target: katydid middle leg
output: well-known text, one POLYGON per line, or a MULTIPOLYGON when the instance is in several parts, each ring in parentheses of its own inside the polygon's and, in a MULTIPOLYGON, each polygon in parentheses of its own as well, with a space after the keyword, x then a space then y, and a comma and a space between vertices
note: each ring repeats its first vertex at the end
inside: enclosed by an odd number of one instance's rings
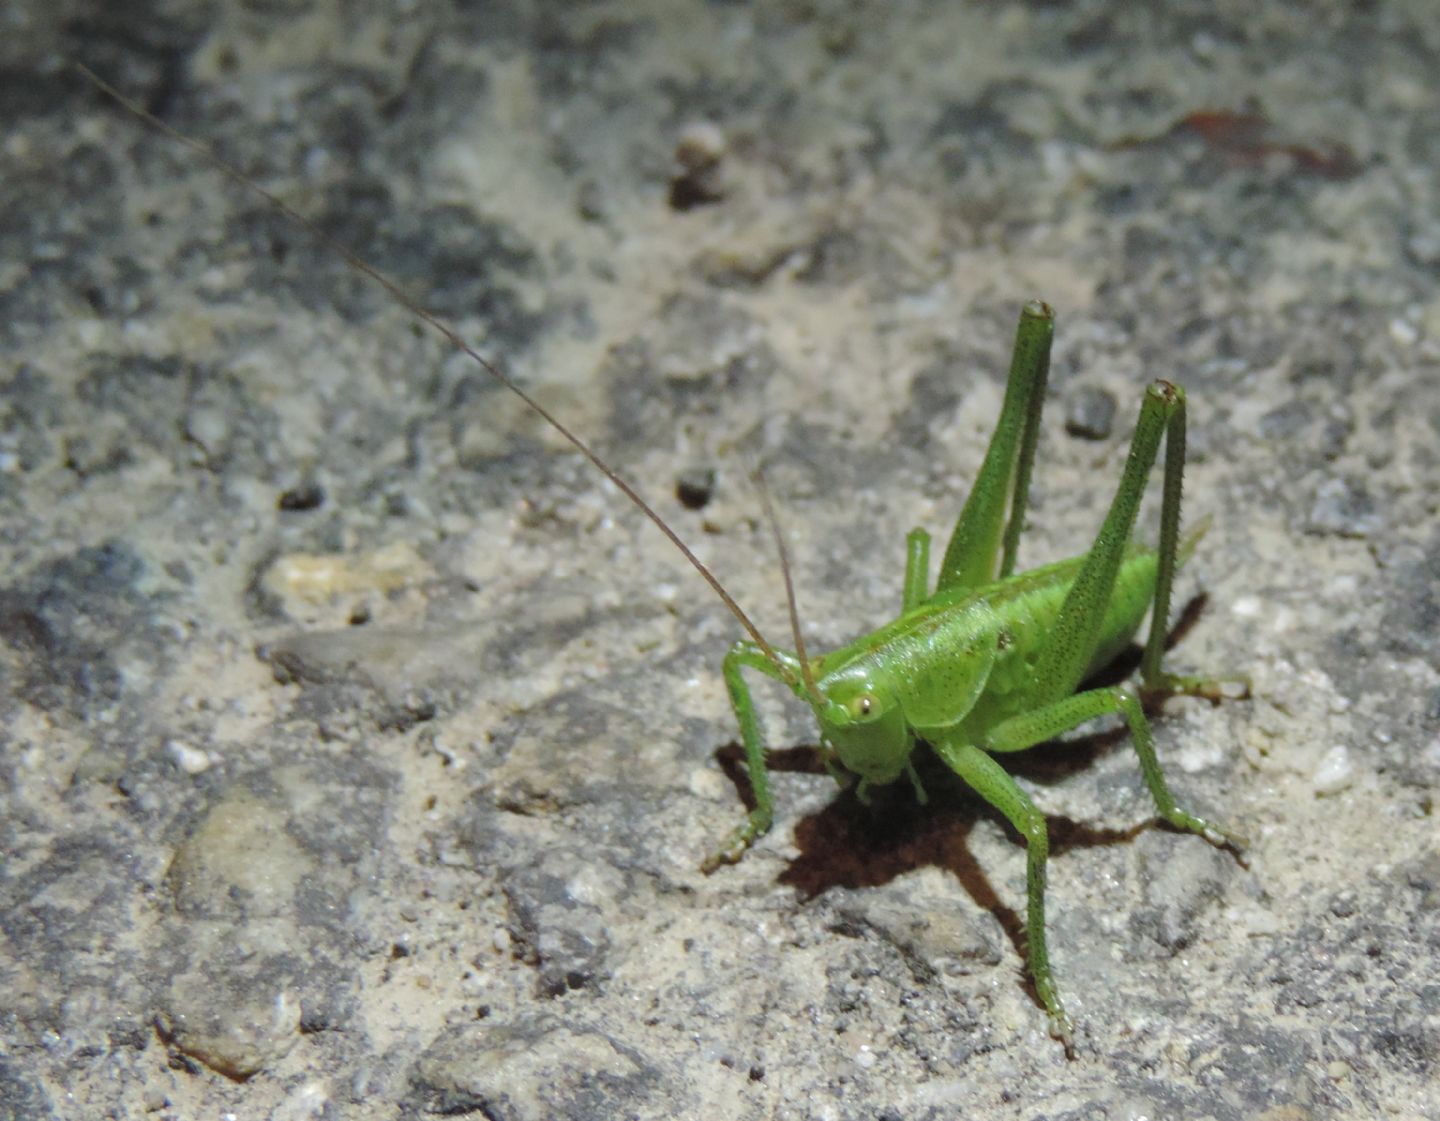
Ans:
POLYGON ((1223 826, 1188 812, 1179 806, 1169 788, 1156 754, 1153 735, 1142 705, 1133 691, 1123 687, 1103 687, 1082 692, 1045 707, 1005 720, 990 730, 982 745, 985 751, 1003 753, 1023 750, 1054 738, 1102 715, 1118 714, 1125 720, 1140 763, 1143 777, 1161 818, 1176 828, 1195 833, 1216 845, 1243 845, 1243 839, 1223 826))

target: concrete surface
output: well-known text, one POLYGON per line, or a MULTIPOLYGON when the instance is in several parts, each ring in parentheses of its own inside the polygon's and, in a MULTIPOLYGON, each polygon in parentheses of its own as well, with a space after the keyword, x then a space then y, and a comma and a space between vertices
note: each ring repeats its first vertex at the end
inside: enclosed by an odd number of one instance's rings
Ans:
POLYGON ((731 1118, 1327 1119, 1440 1117, 1440 858, 1434 800, 1440 769, 1440 24, 1427 0, 1385 3, 432 3, 14 4, 0 52, 0 332, 0 1118, 731 1118), (1170 660, 1178 670, 1250 673, 1251 701, 1171 701, 1156 733, 1176 793, 1254 839, 1243 860, 1157 826, 1126 736, 1105 725, 1010 761, 1051 819, 1051 953, 1079 1032, 1074 1061, 1051 1038, 1022 972, 1023 846, 991 809, 940 778, 924 811, 900 788, 865 808, 808 765, 815 733, 805 709, 758 685, 778 766, 776 827, 743 863, 706 878, 697 869, 744 810, 725 763, 736 732, 717 668, 740 628, 657 532, 517 402, 272 210, 101 98, 63 64, 80 59, 298 206, 463 330, 642 489, 775 640, 788 647, 782 584, 748 469, 763 460, 791 544, 806 636, 822 650, 886 621, 898 607, 906 529, 948 530, 997 416, 1015 313, 1033 295, 1059 309, 1055 365, 1024 563, 1083 551, 1116 481, 1144 384, 1159 375, 1185 384, 1192 408, 1186 517, 1215 523, 1180 584, 1181 603, 1208 596, 1170 660))

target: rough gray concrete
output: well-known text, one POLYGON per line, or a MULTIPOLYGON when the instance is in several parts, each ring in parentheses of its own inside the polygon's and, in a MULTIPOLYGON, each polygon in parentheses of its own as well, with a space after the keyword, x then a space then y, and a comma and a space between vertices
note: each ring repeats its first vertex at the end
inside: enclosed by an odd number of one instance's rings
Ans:
POLYGON ((1433 796, 1440 773, 1440 92, 1440 26, 1429 3, 607 3, 90 5, 8 7, 0 64, 0 520, 0 1118, 397 1117, 444 1113, 500 1118, 1432 1118, 1440 1059, 1440 857, 1433 796), (1057 975, 1080 1026, 1074 1061, 1052 1040, 1022 973, 1023 847, 993 811, 940 777, 923 812, 902 788, 864 808, 807 765, 815 732, 804 709, 760 688, 777 762, 778 823, 746 861, 705 878, 697 868, 743 812, 722 756, 736 736, 717 665, 739 628, 655 530, 517 402, 273 211, 96 95, 61 63, 81 59, 290 200, 463 330, 635 481, 771 635, 786 633, 781 582, 747 469, 763 459, 791 542, 807 635, 823 649, 884 621, 898 606, 904 531, 953 520, 997 412, 1016 309, 1037 294, 1059 309, 1056 362, 1024 562, 1082 551, 1117 478, 1144 383, 1159 375, 1184 383, 1192 404, 1187 516, 1215 522, 1181 584, 1209 600, 1170 657, 1175 668, 1251 674, 1253 700, 1170 703, 1156 731, 1176 792, 1254 839, 1243 860, 1157 826, 1126 737, 1106 725, 1010 761, 1052 823, 1051 941, 1057 975))

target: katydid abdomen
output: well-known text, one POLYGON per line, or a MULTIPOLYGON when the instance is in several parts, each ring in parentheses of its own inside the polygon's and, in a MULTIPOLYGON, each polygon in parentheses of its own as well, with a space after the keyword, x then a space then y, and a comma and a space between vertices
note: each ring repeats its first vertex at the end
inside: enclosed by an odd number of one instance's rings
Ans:
MULTIPOLYGON (((995 613, 999 629, 996 658, 985 690, 965 718, 961 729, 975 732, 974 742, 983 743, 983 732, 1004 719, 1032 709, 1037 695, 1036 664, 1083 558, 1072 558, 975 591, 972 595, 986 597, 995 613)), ((1133 550, 1119 568, 1103 622, 1091 637, 1094 647, 1079 680, 1065 683, 1064 692, 1072 692, 1082 681, 1108 666, 1132 641, 1153 599, 1158 556, 1151 550, 1133 550)))
MULTIPOLYGON (((842 680, 866 681, 871 692, 890 687, 897 695, 908 726, 922 739, 942 730, 983 745, 985 731, 1001 721, 1033 709, 1042 683, 1036 679, 1036 664, 1085 557, 1076 557, 1047 565, 973 589, 956 589, 939 593, 886 626, 816 661, 822 691, 842 680)), ((1068 694, 1086 679, 1111 663, 1132 641, 1153 599, 1158 565, 1156 551, 1131 546, 1117 570, 1102 623, 1088 638, 1094 646, 1077 680, 1050 685, 1068 694)), ((873 782, 889 781, 900 774, 896 766, 852 756, 847 765, 873 782)), ((1181 542, 1177 562, 1188 560, 1204 526, 1181 542)))

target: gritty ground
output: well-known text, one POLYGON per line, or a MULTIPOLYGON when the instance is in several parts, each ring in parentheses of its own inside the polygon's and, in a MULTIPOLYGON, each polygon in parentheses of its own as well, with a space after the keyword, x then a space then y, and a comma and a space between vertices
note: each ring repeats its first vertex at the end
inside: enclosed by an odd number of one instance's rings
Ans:
POLYGON ((0 81, 6 123, 0 169, 0 1118, 388 1118, 440 1113, 492 1118, 1217 1119, 1440 1118, 1440 839, 1433 800, 1440 769, 1440 30, 1429 3, 608 3, 103 5, 63 1, 7 9, 0 81), (1192 405, 1186 519, 1215 521, 1180 585, 1193 622, 1169 657, 1176 669, 1250 674, 1254 697, 1217 706, 1177 698, 1156 721, 1159 749, 1181 801, 1250 835, 1243 858, 1158 826, 1126 735, 1105 723, 1007 762, 1050 817, 1051 954, 1079 1032, 1073 1061, 1052 1039, 1022 971, 1024 848, 994 811, 931 768, 927 809, 896 788, 865 808, 810 765, 815 732, 804 709, 757 685, 777 763, 777 825, 743 862, 707 878, 697 869, 744 812, 719 659, 740 628, 651 525, 512 397, 263 203, 102 98, 64 64, 83 60, 181 130, 205 139, 456 325, 634 481, 776 640, 788 646, 781 578, 747 471, 763 461, 792 547, 806 636, 823 650, 887 620, 898 607, 905 531, 953 522, 998 411, 1016 312, 1033 295, 1059 310, 1055 365, 1023 563, 1083 551, 1117 480, 1144 384, 1162 375, 1185 385, 1192 405))

